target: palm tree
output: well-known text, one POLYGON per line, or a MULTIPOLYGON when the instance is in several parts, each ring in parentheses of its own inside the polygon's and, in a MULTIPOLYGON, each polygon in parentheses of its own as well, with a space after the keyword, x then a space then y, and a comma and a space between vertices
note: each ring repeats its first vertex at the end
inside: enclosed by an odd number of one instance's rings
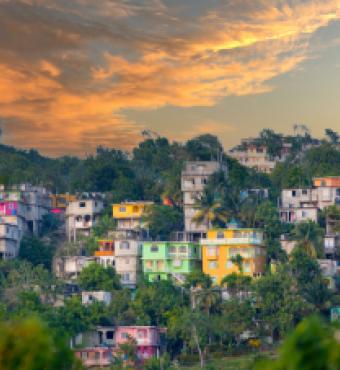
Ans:
POLYGON ((225 224, 227 220, 228 215, 225 209, 223 208, 222 203, 219 195, 215 192, 210 191, 210 189, 205 189, 200 197, 197 197, 195 204, 198 209, 193 219, 197 224, 201 224, 205 222, 208 229, 212 228, 212 226, 216 224, 221 223, 225 224))
POLYGON ((296 225, 292 232, 293 239, 297 241, 296 248, 302 248, 306 253, 312 257, 322 256, 322 241, 324 233, 323 229, 318 226, 318 225, 311 221, 303 222, 296 225))

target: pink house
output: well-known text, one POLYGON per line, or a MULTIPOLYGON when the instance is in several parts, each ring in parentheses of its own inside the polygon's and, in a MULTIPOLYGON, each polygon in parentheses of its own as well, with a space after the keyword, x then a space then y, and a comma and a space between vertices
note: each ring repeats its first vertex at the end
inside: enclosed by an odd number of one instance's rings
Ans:
POLYGON ((129 338, 133 338, 137 344, 137 355, 140 360, 148 359, 154 356, 159 356, 162 346, 164 342, 163 337, 166 331, 166 329, 153 326, 117 326, 115 333, 115 342, 117 349, 122 344, 126 342, 129 338))
POLYGON ((113 361, 112 352, 112 348, 104 347, 88 347, 90 348, 85 348, 75 351, 76 356, 80 359, 85 367, 107 367, 112 365, 113 361))

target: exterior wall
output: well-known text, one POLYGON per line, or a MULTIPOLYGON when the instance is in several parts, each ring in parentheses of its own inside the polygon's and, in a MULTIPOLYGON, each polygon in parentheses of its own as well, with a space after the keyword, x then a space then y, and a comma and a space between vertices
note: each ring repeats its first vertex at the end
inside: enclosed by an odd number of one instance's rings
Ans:
POLYGON ((17 257, 19 251, 20 235, 19 230, 17 225, 9 224, 0 224, 0 259, 9 259, 17 257))
POLYGON ((324 178, 320 178, 314 179, 314 187, 305 189, 286 189, 282 190, 280 201, 280 212, 281 220, 285 222, 290 222, 292 223, 310 220, 317 222, 318 216, 318 211, 335 204, 340 205, 340 177, 328 177, 324 178))
POLYGON ((117 346, 126 343, 129 337, 134 339, 137 343, 137 346, 146 346, 159 347, 161 343, 160 336, 160 328, 152 326, 117 326, 115 333, 115 342, 117 346))
POLYGON ((234 272, 239 273, 238 266, 233 263, 231 259, 239 254, 243 257, 243 274, 250 276, 257 276, 264 273, 265 267, 266 250, 263 244, 263 235, 262 231, 255 229, 228 229, 212 230, 208 231, 207 239, 201 239, 202 249, 202 262, 203 272, 211 276, 215 283, 220 283, 224 276, 228 275, 234 272))
POLYGON ((296 245, 296 241, 287 240, 285 239, 281 239, 280 243, 282 248, 287 254, 289 256, 292 252, 296 245))
POLYGON ((101 302, 102 302, 106 305, 110 304, 112 299, 112 295, 110 292, 100 291, 92 291, 88 292, 83 290, 82 295, 82 303, 83 305, 87 305, 91 304, 96 301, 101 302))
POLYGON ((62 278, 70 279, 71 280, 76 279, 82 270, 82 269, 95 261, 94 257, 76 256, 69 256, 65 257, 56 257, 53 262, 53 269, 57 277, 62 278))
POLYGON ((207 223, 203 222, 201 224, 193 221, 194 216, 197 212, 197 207, 195 206, 196 200, 202 193, 206 184, 207 184, 209 177, 214 173, 221 169, 225 171, 228 170, 218 162, 214 161, 194 161, 190 162, 187 162, 181 176, 181 189, 183 193, 184 211, 184 219, 185 231, 193 233, 205 233, 207 230, 207 223))
POLYGON ((114 338, 115 328, 111 326, 97 326, 96 329, 78 334, 72 341, 72 346, 83 347, 99 347, 97 346, 113 347, 115 343, 114 342, 114 338))
POLYGON ((121 277, 121 284, 124 286, 134 288, 137 282, 138 277, 141 271, 141 263, 140 259, 142 248, 142 243, 137 240, 115 240, 116 271, 121 277))
POLYGON ((79 350, 75 351, 76 356, 80 359, 85 367, 107 367, 111 365, 113 361, 112 354, 112 350, 111 348, 103 347, 94 347, 90 348, 86 348, 79 350))
POLYGON ((143 263, 143 271, 150 281, 167 280, 171 275, 179 279, 192 271, 200 269, 200 245, 189 242, 143 242, 143 249, 142 259, 143 263))
POLYGON ((147 226, 143 222, 142 218, 145 211, 147 207, 153 204, 153 202, 123 202, 125 203, 113 204, 112 207, 112 215, 115 220, 117 220, 117 228, 121 230, 130 230, 144 228, 147 226))
POLYGON ((67 220, 66 225, 66 230, 69 241, 77 241, 77 233, 82 233, 86 235, 89 235, 92 228, 96 223, 99 215, 102 211, 104 207, 102 200, 87 199, 74 202, 70 202, 66 210, 66 216, 67 220))
POLYGON ((51 194, 50 196, 51 202, 51 206, 52 208, 56 208, 65 209, 66 211, 67 205, 71 202, 75 202, 78 200, 77 199, 76 195, 74 195, 66 193, 67 194, 51 194))

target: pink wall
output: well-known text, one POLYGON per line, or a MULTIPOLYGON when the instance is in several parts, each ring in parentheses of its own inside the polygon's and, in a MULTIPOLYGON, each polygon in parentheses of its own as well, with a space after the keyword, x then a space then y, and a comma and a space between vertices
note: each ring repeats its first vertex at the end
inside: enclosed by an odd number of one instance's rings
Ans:
POLYGON ((18 211, 18 202, 11 201, 9 202, 0 202, 0 216, 8 216, 17 215, 18 211))
POLYGON ((143 326, 120 326, 116 328, 115 337, 115 343, 118 345, 126 342, 127 340, 126 335, 130 336, 137 341, 137 345, 144 346, 159 346, 159 330, 157 327, 143 326))

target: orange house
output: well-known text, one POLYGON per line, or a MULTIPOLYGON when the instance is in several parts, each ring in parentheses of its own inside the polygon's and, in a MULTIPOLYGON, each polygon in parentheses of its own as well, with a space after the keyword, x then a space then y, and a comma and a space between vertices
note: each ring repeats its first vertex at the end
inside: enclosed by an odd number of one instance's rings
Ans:
POLYGON ((98 249, 99 250, 95 251, 95 256, 97 260, 102 266, 107 267, 115 267, 115 248, 114 241, 112 240, 108 240, 104 239, 106 240, 98 240, 98 249))
POLYGON ((340 187, 340 176, 327 176, 329 177, 315 178, 313 179, 313 183, 315 187, 340 187))

